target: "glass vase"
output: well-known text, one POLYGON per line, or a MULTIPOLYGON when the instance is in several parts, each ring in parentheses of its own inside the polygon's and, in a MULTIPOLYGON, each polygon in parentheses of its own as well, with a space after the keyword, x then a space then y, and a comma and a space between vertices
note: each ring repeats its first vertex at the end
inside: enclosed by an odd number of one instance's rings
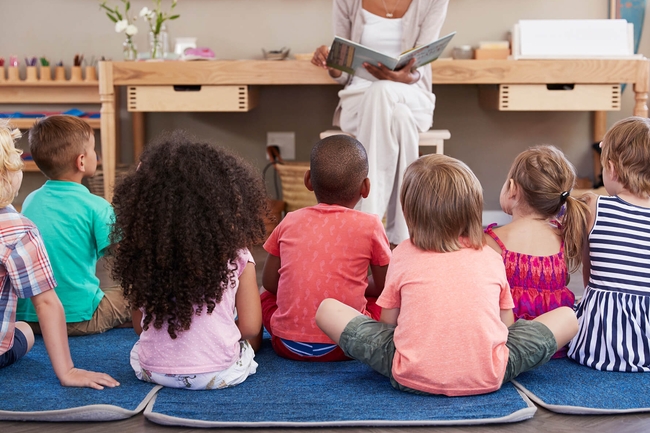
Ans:
POLYGON ((127 38, 123 43, 123 57, 124 61, 133 61, 137 60, 137 48, 131 37, 127 37, 127 38))
POLYGON ((166 57, 169 50, 168 35, 167 30, 165 25, 163 24, 160 29, 159 33, 154 33, 152 30, 149 34, 150 52, 150 59, 163 59, 166 57))

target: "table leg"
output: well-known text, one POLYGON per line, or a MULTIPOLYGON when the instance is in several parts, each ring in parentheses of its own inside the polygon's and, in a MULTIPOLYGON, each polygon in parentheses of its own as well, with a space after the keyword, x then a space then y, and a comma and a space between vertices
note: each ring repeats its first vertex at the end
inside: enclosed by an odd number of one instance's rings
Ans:
MULTIPOLYGON (((594 132, 593 137, 594 143, 599 143, 603 138, 607 130, 607 112, 603 111, 595 111, 594 114, 594 132)), ((602 167, 600 157, 600 152, 594 148, 592 151, 593 157, 593 161, 594 185, 598 184, 602 173, 602 167)))
POLYGON ((137 163, 144 149, 145 143, 145 131, 144 112, 132 112, 133 138, 133 143, 134 163, 138 164, 137 163))
POLYGON ((115 88, 113 84, 112 63, 108 62, 99 62, 99 87, 101 106, 101 137, 102 163, 104 190, 104 196, 108 201, 112 201, 115 176, 116 152, 116 126, 115 115, 116 111, 115 102, 115 88))
POLYGON ((635 94, 635 104, 633 112, 635 116, 648 117, 648 108, 647 104, 649 87, 650 73, 650 60, 640 63, 637 79, 633 86, 635 94))

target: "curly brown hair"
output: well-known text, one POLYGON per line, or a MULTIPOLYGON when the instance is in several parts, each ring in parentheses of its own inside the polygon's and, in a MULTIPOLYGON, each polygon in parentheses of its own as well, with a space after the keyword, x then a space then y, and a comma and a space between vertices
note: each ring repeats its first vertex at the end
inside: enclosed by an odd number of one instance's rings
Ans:
POLYGON ((114 260, 111 276, 120 283, 131 308, 144 310, 143 330, 151 325, 160 330, 165 322, 170 338, 176 338, 179 332, 189 329, 194 315, 199 314, 205 304, 209 315, 221 300, 225 288, 232 286, 234 278, 232 267, 240 249, 260 243, 265 234, 264 216, 268 215, 265 190, 260 176, 245 161, 221 148, 198 142, 182 132, 175 132, 161 137, 143 152, 138 169, 125 177, 116 187, 113 202, 116 218, 111 237, 111 249, 114 260))

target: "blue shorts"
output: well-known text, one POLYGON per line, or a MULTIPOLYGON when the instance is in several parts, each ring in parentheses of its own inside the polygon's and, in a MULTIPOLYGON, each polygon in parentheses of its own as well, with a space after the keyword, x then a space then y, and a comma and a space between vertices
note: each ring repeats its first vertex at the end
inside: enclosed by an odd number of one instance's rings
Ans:
POLYGON ((14 363, 21 358, 27 353, 28 345, 27 339, 23 333, 17 328, 15 328, 14 343, 12 347, 6 352, 0 355, 0 368, 6 367, 14 363))

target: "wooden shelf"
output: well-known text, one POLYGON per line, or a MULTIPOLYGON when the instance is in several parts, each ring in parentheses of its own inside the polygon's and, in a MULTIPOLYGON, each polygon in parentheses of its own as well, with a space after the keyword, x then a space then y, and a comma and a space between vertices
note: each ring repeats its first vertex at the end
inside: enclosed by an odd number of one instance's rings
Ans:
POLYGON ((0 80, 0 87, 69 87, 99 87, 98 81, 58 81, 54 80, 50 81, 28 81, 24 80, 16 81, 0 80))
POLYGON ((33 160, 23 160, 24 164, 23 171, 26 172, 38 172, 40 171, 33 160))
MULTIPOLYGON (((23 170, 25 172, 38 172, 40 171, 36 164, 33 160, 23 160, 24 165, 23 170)), ((101 167, 101 161, 100 163, 99 160, 97 165, 98 169, 101 167)))
MULTIPOLYGON (((39 119, 37 118, 19 118, 13 119, 9 118, 8 120, 9 124, 16 128, 21 129, 28 129, 32 127, 34 123, 39 119)), ((100 129, 100 118, 80 118, 85 121, 94 129, 100 129)))

